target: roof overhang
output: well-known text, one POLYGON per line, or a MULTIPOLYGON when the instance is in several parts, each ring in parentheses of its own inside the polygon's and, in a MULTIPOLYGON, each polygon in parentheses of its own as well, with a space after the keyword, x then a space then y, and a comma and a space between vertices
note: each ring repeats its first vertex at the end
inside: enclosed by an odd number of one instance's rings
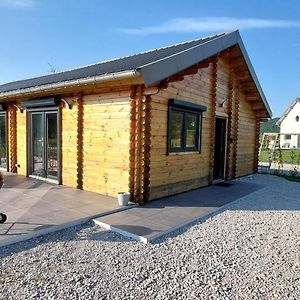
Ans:
POLYGON ((207 42, 193 47, 168 57, 145 65, 139 68, 143 76, 146 86, 150 86, 164 79, 188 68, 233 46, 238 45, 242 53, 244 59, 260 97, 268 113, 269 117, 271 117, 272 113, 265 96, 252 65, 238 30, 227 33, 207 42))
POLYGON ((127 71, 115 73, 111 73, 97 76, 72 80, 49 84, 42 85, 21 89, 5 92, 0 93, 0 102, 2 100, 7 101, 16 97, 24 97, 32 95, 37 95, 42 92, 46 94, 54 90, 59 90, 66 91, 70 88, 74 88, 82 86, 86 86, 103 83, 111 81, 119 81, 129 79, 142 77, 142 75, 139 71, 135 70, 131 70, 127 71))

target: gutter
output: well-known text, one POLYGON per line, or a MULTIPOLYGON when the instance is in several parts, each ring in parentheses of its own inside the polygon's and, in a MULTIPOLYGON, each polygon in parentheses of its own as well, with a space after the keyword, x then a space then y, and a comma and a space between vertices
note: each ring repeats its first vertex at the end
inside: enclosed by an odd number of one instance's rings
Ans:
POLYGON ((109 81, 113 81, 126 79, 133 78, 142 77, 141 71, 133 70, 124 71, 120 72, 101 75, 90 77, 72 80, 54 83, 50 84, 46 84, 38 86, 10 91, 0 93, 0 99, 3 99, 13 97, 20 96, 31 93, 35 93, 43 91, 49 91, 54 89, 65 88, 75 86, 86 85, 109 81))

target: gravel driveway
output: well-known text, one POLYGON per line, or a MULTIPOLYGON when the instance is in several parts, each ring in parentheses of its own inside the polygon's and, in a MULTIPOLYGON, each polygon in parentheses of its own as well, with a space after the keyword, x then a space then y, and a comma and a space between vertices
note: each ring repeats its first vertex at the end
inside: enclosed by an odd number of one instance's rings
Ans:
POLYGON ((300 185, 278 177, 257 174, 252 176, 245 177, 240 180, 263 184, 267 187, 229 204, 212 217, 197 223, 161 240, 155 244, 144 244, 127 239, 115 233, 104 231, 90 223, 69 229, 40 238, 0 249, 1 262, 0 269, 0 299, 7 299, 300 299, 300 185))

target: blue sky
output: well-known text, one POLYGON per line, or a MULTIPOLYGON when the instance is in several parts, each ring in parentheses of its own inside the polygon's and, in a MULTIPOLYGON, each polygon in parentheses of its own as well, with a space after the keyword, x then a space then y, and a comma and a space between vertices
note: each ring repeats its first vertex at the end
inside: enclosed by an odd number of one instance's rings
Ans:
POLYGON ((274 115, 279 117, 295 97, 300 97, 300 0, 274 0, 230 1, 223 0, 206 1, 196 0, 148 1, 134 0, 130 1, 80 0, 0 0, 0 30, 1 34, 0 51, 0 83, 46 74, 50 72, 51 66, 60 71, 112 58, 123 56, 204 36, 214 33, 235 29, 239 29, 253 65, 274 115))

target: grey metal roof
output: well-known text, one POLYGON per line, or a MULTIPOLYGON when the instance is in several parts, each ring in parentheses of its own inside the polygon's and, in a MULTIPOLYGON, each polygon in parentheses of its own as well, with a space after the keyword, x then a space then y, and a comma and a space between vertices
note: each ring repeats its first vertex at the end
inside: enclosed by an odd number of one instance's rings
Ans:
POLYGON ((125 57, 99 63, 71 70, 39 77, 7 83, 0 86, 0 94, 15 93, 36 87, 42 89, 50 84, 70 83, 74 80, 79 80, 99 76, 103 76, 133 70, 139 71, 142 75, 146 86, 150 86, 160 81, 185 69, 233 46, 238 45, 243 55, 246 64, 260 96, 269 115, 271 117, 272 113, 254 70, 243 43, 238 30, 227 33, 223 33, 179 44, 153 50, 125 57))
POLYGON ((62 72, 47 75, 23 80, 16 81, 0 85, 0 93, 5 92, 49 84, 96 76, 112 73, 120 72, 128 70, 138 69, 145 65, 165 58, 196 46, 214 39, 223 35, 224 33, 212 36, 162 48, 137 54, 108 61, 96 63, 96 64, 62 72))

